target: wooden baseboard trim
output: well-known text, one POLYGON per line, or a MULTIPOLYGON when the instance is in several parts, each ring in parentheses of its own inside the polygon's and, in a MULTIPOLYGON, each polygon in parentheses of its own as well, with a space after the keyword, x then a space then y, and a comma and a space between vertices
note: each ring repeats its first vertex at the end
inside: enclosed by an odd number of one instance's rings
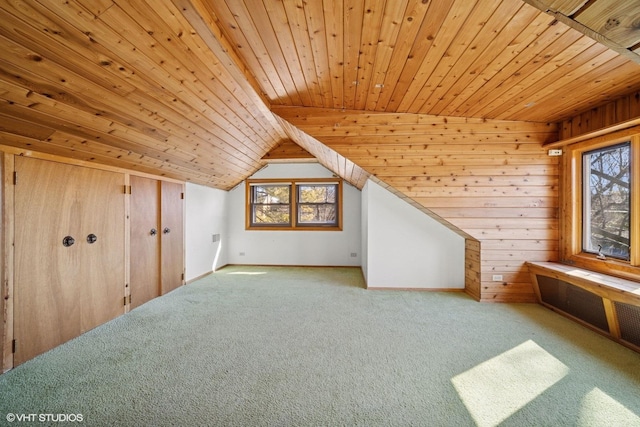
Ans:
POLYGON ((387 290, 410 291, 420 291, 441 292, 465 292, 465 288, 423 288, 401 287, 369 287, 368 285, 367 290, 387 290))
POLYGON ((203 274, 187 281, 186 282, 185 284, 187 285, 210 275, 214 272, 213 271, 209 271, 209 272, 203 274))

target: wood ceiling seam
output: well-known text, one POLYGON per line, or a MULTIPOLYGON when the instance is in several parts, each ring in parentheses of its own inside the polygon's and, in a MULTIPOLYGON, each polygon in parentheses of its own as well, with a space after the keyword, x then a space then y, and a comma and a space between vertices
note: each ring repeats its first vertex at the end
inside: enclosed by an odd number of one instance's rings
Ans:
MULTIPOLYGON (((287 68, 298 91, 303 105, 313 105, 306 74, 304 68, 301 64, 298 55, 297 44, 293 39, 287 15, 281 2, 255 2, 254 7, 259 8, 264 8, 265 16, 271 24, 271 31, 273 31, 278 47, 282 53, 287 68), (292 49, 282 48, 285 46, 290 46, 295 47, 292 49)), ((256 11, 260 16, 262 9, 256 11)), ((276 47, 272 45, 272 50, 276 47)))
POLYGON ((434 42, 435 37, 439 30, 445 18, 456 0, 440 0, 434 10, 429 5, 429 13, 425 14, 416 38, 411 48, 405 64, 394 88, 385 110, 390 112, 399 111, 399 107, 409 90, 410 86, 418 71, 422 60, 426 57, 434 42))
POLYGON ((343 9, 343 0, 337 0, 329 1, 323 0, 322 4, 324 24, 325 32, 324 30, 325 41, 327 48, 327 61, 329 72, 332 97, 332 106, 335 108, 344 108, 344 40, 343 36, 344 32, 343 9))
MULTIPOLYGON (((595 42, 574 32, 566 32, 559 37, 553 45, 557 45, 556 49, 535 52, 521 68, 510 76, 502 86, 492 87, 491 93, 483 92, 485 96, 484 110, 488 111, 487 115, 493 118, 498 118, 495 113, 488 113, 505 106, 508 103, 527 105, 531 106, 534 100, 523 96, 524 89, 534 85, 538 88, 545 89, 555 88, 557 84, 556 78, 548 79, 548 73, 563 73, 559 70, 564 65, 576 59, 582 54, 595 46, 595 42), (514 99, 518 97, 524 98, 519 100, 514 99)), ((471 107, 464 114, 477 114, 477 107, 471 107)), ((553 90, 547 90, 545 94, 553 93, 553 90)), ((537 90, 529 93, 538 94, 537 90)))
POLYGON ((174 105, 175 107, 175 104, 174 105))
MULTIPOLYGON (((198 98, 213 111, 223 117, 247 138, 259 144, 261 139, 239 114, 232 109, 235 102, 240 111, 245 109, 243 104, 236 99, 234 95, 223 84, 224 79, 214 78, 206 78, 208 73, 202 67, 206 67, 191 49, 185 49, 186 55, 181 65, 197 79, 189 83, 188 79, 183 79, 173 91, 174 95, 184 92, 184 88, 189 90, 188 100, 193 100, 198 98), (218 98, 221 102, 212 102, 207 99, 210 95, 218 98), (208 94, 204 95, 202 86, 208 89, 208 94), (199 93, 203 93, 203 99, 199 97, 199 93)), ((150 39, 144 43, 150 47, 144 50, 138 49, 153 61, 162 66, 164 62, 163 57, 170 57, 172 48, 175 48, 175 43, 185 43, 183 39, 174 34, 172 30, 159 27, 164 21, 158 17, 152 20, 153 10, 148 11, 145 15, 136 10, 131 2, 123 2, 128 6, 120 7, 113 7, 99 18, 108 26, 113 28, 111 23, 106 20, 124 25, 127 17, 141 29, 137 35, 150 39), (148 55, 153 52, 156 59, 148 55)), ((125 25, 129 30, 134 29, 135 25, 125 25)), ((244 139, 238 135, 240 141, 244 139)))
MULTIPOLYGON (((341 104, 342 108, 355 105, 356 94, 359 82, 358 78, 361 40, 363 29, 365 2, 358 0, 345 0, 343 18, 343 28, 350 29, 345 34, 343 40, 343 56, 344 60, 343 75, 343 100, 341 104)), ((332 104, 325 104, 324 107, 332 107, 332 104)))
MULTIPOLYGON (((99 121, 104 123, 101 133, 107 133, 116 134, 118 129, 120 133, 135 130, 127 127, 122 128, 120 124, 109 120, 102 115, 98 115, 80 110, 76 110, 75 107, 69 106, 59 101, 46 96, 42 96, 37 92, 29 92, 29 89, 22 89, 22 86, 12 85, 16 88, 20 88, 24 92, 25 100, 23 104, 19 95, 17 95, 7 100, 15 106, 24 104, 24 108, 29 108, 25 114, 28 118, 29 112, 34 108, 42 110, 40 106, 44 106, 50 103, 54 110, 50 111, 51 123, 56 124, 61 124, 62 120, 60 112, 68 108, 74 108, 74 111, 68 115, 79 120, 85 113, 89 122, 84 123, 87 129, 96 129, 96 125, 99 121)), ((154 136, 140 136, 147 139, 151 138, 149 147, 157 148, 156 145, 161 144, 169 149, 173 146, 168 144, 168 140, 163 141, 156 138, 162 134, 154 133, 154 136)), ((31 72, 24 70, 17 72, 23 76, 21 83, 29 82, 25 78, 31 72)), ((77 122, 70 125, 73 130, 77 122)), ((0 64, 5 62, 0 59, 0 64)), ((4 84, 11 85, 9 82, 4 84)), ((85 134, 84 137, 90 137, 85 134)))
POLYGON ((459 79, 452 89, 457 95, 448 101, 447 105, 437 114, 462 116, 462 111, 475 103, 470 101, 471 97, 478 96, 478 92, 482 90, 487 93, 486 89, 489 82, 497 80, 499 85, 502 76, 510 69, 519 69, 522 53, 531 48, 535 40, 548 29, 549 23, 554 19, 532 8, 521 8, 519 13, 515 15, 509 23, 492 41, 490 45, 475 62, 466 74, 459 79))
MULTIPOLYGON (((264 131, 261 135, 258 129, 253 131, 261 138, 255 143, 261 147, 261 141, 272 141, 280 137, 279 133, 274 131, 273 124, 265 114, 269 110, 263 107, 261 111, 258 107, 264 105, 264 101, 252 84, 248 83, 244 89, 239 91, 235 87, 229 87, 227 83, 234 77, 225 66, 221 67, 226 71, 222 73, 219 65, 215 70, 211 70, 212 75, 217 73, 217 79, 213 81, 215 85, 211 87, 212 94, 218 94, 218 88, 223 89, 227 98, 231 97, 234 99, 233 103, 240 111, 244 110, 252 116, 252 120, 242 120, 246 128, 252 128, 252 122, 258 121, 264 131)), ((168 10, 164 15, 173 16, 174 20, 163 19, 173 37, 179 37, 181 41, 187 45, 189 51, 193 51, 189 64, 198 62, 204 66, 204 73, 201 77, 202 81, 207 77, 208 63, 223 64, 226 60, 215 57, 208 48, 205 42, 200 36, 184 30, 189 28, 190 24, 179 10, 168 10), (206 61, 202 57, 210 57, 206 61)), ((160 2, 158 7, 168 7, 169 3, 160 2)), ((266 149, 270 144, 263 144, 262 149, 266 149)), ((234 64, 241 72, 240 65, 234 64)), ((228 52, 229 56, 233 52, 228 52)))
POLYGON ((425 3, 423 0, 410 0, 407 6, 405 16, 403 18, 399 34, 403 36, 396 41, 390 60, 389 68, 386 70, 383 84, 386 89, 380 92, 375 107, 370 109, 381 112, 386 111, 388 105, 397 85, 413 46, 430 7, 434 2, 430 1, 425 3))
MULTIPOLYGON (((382 27, 379 33, 373 68, 367 95, 364 106, 364 110, 374 110, 381 93, 385 91, 384 83, 387 71, 391 63, 391 59, 396 46, 402 25, 405 21, 405 17, 409 1, 405 0, 399 1, 386 1, 382 21, 382 27)), ((391 88, 385 90, 390 92, 391 88)))
MULTIPOLYGON (((616 53, 600 45, 596 45, 584 51, 585 60, 581 61, 581 65, 575 67, 572 72, 559 75, 561 73, 555 70, 542 78, 525 90, 521 91, 518 98, 525 102, 518 103, 515 99, 510 106, 508 103, 492 111, 499 118, 508 117, 510 113, 518 112, 527 108, 526 105, 531 102, 537 102, 544 96, 553 96, 554 94, 551 90, 547 89, 549 82, 553 82, 556 87, 562 87, 566 90, 571 87, 574 90, 584 90, 585 84, 590 81, 589 71, 602 67, 604 68, 615 69, 610 65, 606 64, 618 56, 616 53)), ((582 54, 577 57, 582 57, 582 54)))
MULTIPOLYGON (((469 44, 453 66, 444 71, 444 76, 419 110, 431 114, 439 114, 451 101, 456 95, 457 91, 455 87, 462 87, 457 80, 469 78, 472 69, 477 68, 476 63, 489 55, 489 51, 493 53, 501 34, 522 8, 522 4, 507 1, 498 5, 481 29, 469 44)), ((495 57, 495 52, 490 55, 495 57)))
MULTIPOLYGON (((424 57, 412 81, 407 90, 407 94, 419 93, 428 81, 440 61, 444 56, 458 33, 466 21, 473 8, 468 2, 456 1, 453 5, 436 33, 428 55, 424 57)), ((415 100, 412 95, 411 97, 405 96, 398 106, 397 111, 404 112, 418 113, 419 111, 414 104, 415 100)))
MULTIPOLYGON (((199 11, 203 19, 210 29, 217 33, 213 34, 220 39, 224 38, 229 49, 234 52, 237 58, 236 62, 241 62, 246 68, 245 74, 252 74, 256 80, 255 85, 264 92, 264 96, 270 101, 281 99, 285 100, 289 98, 283 85, 273 85, 281 80, 274 82, 267 76, 276 74, 274 69, 272 73, 265 70, 264 67, 269 67, 270 63, 262 63, 258 60, 258 56, 254 49, 257 44, 257 40, 250 44, 241 28, 241 27, 227 7, 225 2, 208 3, 197 1, 199 0, 191 0, 191 4, 199 11), (252 51, 254 55, 244 55, 245 48, 252 51), (230 37, 228 32, 232 32, 234 36, 230 37), (232 43, 235 39, 236 43, 232 43)), ((180 8, 179 1, 174 1, 175 7, 180 8)))
MULTIPOLYGON (((244 32, 252 31, 253 35, 247 39, 252 40, 262 40, 265 47, 262 55, 271 59, 271 61, 275 66, 277 73, 273 78, 281 79, 285 88, 296 87, 289 70, 272 28, 271 24, 265 24, 263 19, 257 20, 253 18, 253 6, 251 12, 245 1, 239 1, 237 2, 225 2, 236 19, 246 17, 249 19, 239 23, 244 32)), ((295 93, 287 92, 293 104, 302 104, 302 99, 296 89, 295 93)), ((261 6, 261 2, 255 2, 251 4, 257 8, 261 6)), ((263 5, 261 18, 266 17, 266 12, 263 5)))
MULTIPOLYGON (((464 105, 465 109, 458 109, 456 113, 467 115, 478 114, 480 104, 484 108, 488 102, 495 101, 499 105, 510 98, 515 86, 522 82, 530 82, 529 77, 554 59, 553 54, 546 57, 544 52, 550 46, 554 47, 554 52, 561 52, 560 46, 567 45, 581 39, 579 34, 571 32, 569 28, 563 25, 547 25, 536 39, 540 42, 530 44, 520 51, 517 56, 513 57, 493 75, 491 79, 482 85, 475 94, 468 98, 464 105)), ((486 114, 487 117, 496 118, 492 115, 486 114)))
MULTIPOLYGON (((247 65, 237 53, 234 47, 228 43, 225 34, 214 19, 205 20, 206 15, 210 17, 211 8, 197 0, 172 0, 176 9, 173 16, 182 16, 185 20, 186 25, 190 26, 199 39, 208 47, 224 69, 229 80, 234 82, 241 87, 247 98, 246 108, 250 108, 259 113, 254 116, 264 122, 263 127, 268 132, 273 132, 272 140, 284 138, 284 132, 269 112, 270 104, 262 95, 259 86, 252 73, 248 72, 247 65), (178 2, 184 5, 180 9, 177 5, 178 2)), ((230 92, 236 92, 233 87, 230 92)))
POLYGON ((307 32, 309 32, 309 40, 313 57, 314 64, 316 68, 315 71, 318 81, 318 89, 322 96, 322 106, 329 107, 333 106, 332 83, 332 79, 329 68, 324 65, 329 63, 326 35, 325 34, 324 17, 323 2, 318 1, 304 3, 304 8, 307 32))
POLYGON ((358 63, 357 84, 355 90, 355 95, 354 104, 351 106, 346 105, 345 108, 361 110, 364 110, 369 90, 369 86, 368 82, 371 84, 375 62, 375 58, 380 38, 379 30, 382 26, 384 15, 386 0, 365 0, 364 12, 360 40, 360 49, 358 63))
MULTIPOLYGON (((465 53, 474 53, 474 46, 485 46, 489 43, 480 38, 487 37, 486 31, 490 32, 488 23, 493 22, 491 18, 496 16, 495 11, 491 6, 495 5, 499 7, 500 3, 487 4, 482 1, 478 1, 466 17, 461 28, 475 29, 481 28, 477 31, 458 31, 434 69, 427 84, 421 88, 414 98, 409 111, 417 113, 430 113, 431 100, 435 97, 441 97, 445 88, 441 85, 444 79, 450 71, 454 70, 457 62, 465 58, 465 53)), ((508 16, 518 10, 522 5, 512 2, 500 12, 499 16, 508 16)), ((466 60, 467 65, 472 61, 466 60)))
MULTIPOLYGON (((311 45, 303 3, 299 0, 296 1, 282 2, 282 9, 279 9, 281 14, 281 19, 288 23, 289 32, 280 31, 286 36, 290 36, 291 44, 295 46, 296 60, 305 83, 306 88, 310 101, 310 105, 318 105, 323 103, 323 97, 317 89, 319 85, 315 62, 311 45)), ((272 6, 280 4, 279 2, 272 6)), ((269 6, 273 3, 267 3, 269 6)))

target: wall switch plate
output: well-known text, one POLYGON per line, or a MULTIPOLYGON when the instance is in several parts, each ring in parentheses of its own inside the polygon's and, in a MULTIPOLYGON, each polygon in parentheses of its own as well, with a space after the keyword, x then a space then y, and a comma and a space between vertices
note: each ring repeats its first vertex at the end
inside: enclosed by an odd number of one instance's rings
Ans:
POLYGON ((503 275, 493 275, 492 278, 493 281, 503 281, 503 275))

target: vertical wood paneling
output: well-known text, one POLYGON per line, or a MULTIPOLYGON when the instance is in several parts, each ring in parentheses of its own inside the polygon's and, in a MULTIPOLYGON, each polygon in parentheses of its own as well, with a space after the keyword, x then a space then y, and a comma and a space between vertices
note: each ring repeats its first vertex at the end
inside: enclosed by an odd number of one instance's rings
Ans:
POLYGON ((580 113, 560 123, 560 140, 574 138, 611 127, 622 125, 626 122, 631 122, 640 118, 640 92, 635 92, 628 95, 609 102, 598 107, 580 113))
POLYGON ((353 162, 392 191, 454 229, 466 238, 466 286, 469 294, 482 301, 535 301, 535 294, 524 263, 529 260, 558 260, 558 159, 547 155, 542 143, 557 140, 557 126, 547 124, 429 116, 412 114, 366 113, 354 111, 319 111, 315 109, 274 107, 274 112, 296 128, 353 162), (502 275, 502 281, 493 280, 493 275, 502 275))

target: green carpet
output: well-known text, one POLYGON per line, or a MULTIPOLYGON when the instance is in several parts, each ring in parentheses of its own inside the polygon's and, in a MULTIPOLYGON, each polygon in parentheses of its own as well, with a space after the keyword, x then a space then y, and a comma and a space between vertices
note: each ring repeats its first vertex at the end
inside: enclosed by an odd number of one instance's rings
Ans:
POLYGON ((81 414, 83 421, 66 425, 109 426, 429 426, 640 426, 640 355, 536 304, 481 304, 460 293, 365 290, 360 270, 352 268, 235 267, 227 268, 148 303, 0 376, 0 425, 46 425, 39 422, 5 422, 7 414, 81 414))

